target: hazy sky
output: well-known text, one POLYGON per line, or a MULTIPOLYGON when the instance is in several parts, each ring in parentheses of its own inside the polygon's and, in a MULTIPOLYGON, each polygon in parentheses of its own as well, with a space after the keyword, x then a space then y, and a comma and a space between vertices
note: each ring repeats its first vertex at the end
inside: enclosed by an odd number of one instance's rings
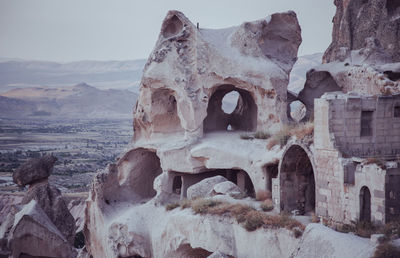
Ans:
POLYGON ((67 62, 79 60, 121 60, 147 58, 155 43, 161 27, 161 23, 168 10, 172 9, 181 10, 195 25, 198 21, 202 28, 221 28, 239 25, 243 22, 260 19, 272 13, 292 10, 296 12, 302 29, 303 42, 299 51, 300 55, 322 52, 327 48, 331 40, 332 20, 335 10, 332 0, 181 0, 147 0, 142 1, 132 0, 0 0, 0 57, 18 58, 67 62))

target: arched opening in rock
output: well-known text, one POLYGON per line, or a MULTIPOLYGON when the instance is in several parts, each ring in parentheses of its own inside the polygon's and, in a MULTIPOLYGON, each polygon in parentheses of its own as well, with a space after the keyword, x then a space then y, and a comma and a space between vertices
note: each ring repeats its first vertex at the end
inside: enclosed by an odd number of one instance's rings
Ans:
POLYGON ((359 198, 360 202, 360 221, 367 222, 371 222, 371 195, 369 190, 368 187, 364 186, 360 189, 360 194, 359 198))
POLYGON ((398 0, 387 0, 386 3, 386 8, 389 15, 394 15, 392 14, 400 12, 399 7, 400 9, 400 1, 398 0))
POLYGON ((181 194, 182 182, 182 177, 180 176, 175 176, 173 179, 173 184, 172 189, 173 193, 181 195, 179 194, 181 194))
POLYGON ((290 112, 290 119, 296 122, 300 122, 301 121, 305 118, 307 110, 306 107, 301 101, 297 100, 292 102, 291 102, 289 106, 290 112))
POLYGON ((123 160, 118 163, 118 177, 119 185, 125 187, 137 195, 142 198, 148 198, 153 197, 157 194, 153 187, 153 183, 156 177, 162 173, 162 169, 161 167, 160 160, 155 152, 140 148, 131 151, 123 157, 123 160))
POLYGON ((183 24, 181 20, 175 15, 174 15, 167 21, 164 24, 162 33, 163 37, 168 38, 176 35, 180 32, 181 32, 183 28, 183 24))
POLYGON ((170 133, 182 131, 180 119, 178 115, 177 108, 177 102, 173 91, 168 89, 159 89, 154 92, 151 97, 151 117, 153 128, 153 132, 158 133, 170 133))
POLYGON ((207 109, 207 116, 204 120, 203 129, 205 133, 213 131, 255 131, 257 124, 257 106, 250 92, 236 87, 232 85, 222 85, 214 92, 210 98, 207 109))
POLYGON ((183 244, 173 253, 175 254, 170 254, 169 257, 176 257, 195 258, 205 258, 211 255, 213 253, 201 248, 192 248, 190 244, 183 244))
POLYGON ((317 71, 313 70, 308 71, 306 76, 307 78, 304 88, 300 92, 298 96, 298 100, 300 100, 306 107, 306 113, 304 119, 307 120, 313 117, 314 109, 314 99, 319 98, 325 93, 328 92, 343 91, 336 82, 330 73, 325 71, 317 71))
POLYGON ((300 145, 292 145, 285 153, 281 163, 280 172, 280 192, 281 198, 280 202, 281 210, 287 212, 291 212, 296 211, 297 214, 303 215, 311 212, 315 210, 315 183, 313 167, 306 151, 300 145))

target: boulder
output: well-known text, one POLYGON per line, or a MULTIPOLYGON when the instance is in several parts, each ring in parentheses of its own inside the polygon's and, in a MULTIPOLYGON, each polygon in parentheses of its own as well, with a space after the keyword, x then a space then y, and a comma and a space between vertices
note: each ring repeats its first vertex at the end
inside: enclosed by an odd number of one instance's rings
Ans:
POLYGON ((188 199, 192 199, 209 196, 208 195, 213 189, 215 185, 229 180, 222 176, 215 176, 213 177, 207 178, 189 187, 187 191, 187 195, 188 199))
POLYGON ((36 158, 30 159, 24 163, 14 171, 13 176, 13 180, 16 184, 20 186, 24 186, 39 181, 43 180, 48 178, 52 172, 53 167, 58 158, 50 155, 47 155, 40 158, 36 158))
POLYGON ((13 257, 20 257, 21 254, 37 257, 57 257, 68 258, 76 257, 76 251, 63 235, 52 222, 36 201, 33 200, 23 207, 22 210, 15 215, 14 224, 10 232, 9 239, 9 244, 13 257))
POLYGON ((225 181, 214 185, 214 186, 210 193, 210 195, 220 195, 218 194, 226 195, 235 193, 236 194, 244 192, 237 186, 237 185, 230 181, 225 181))
POLYGON ((50 185, 46 182, 42 182, 33 185, 30 187, 21 202, 22 205, 30 203, 33 200, 35 200, 44 212, 63 235, 67 239, 69 243, 73 244, 75 233, 75 220, 69 211, 67 206, 61 194, 60 190, 50 185))

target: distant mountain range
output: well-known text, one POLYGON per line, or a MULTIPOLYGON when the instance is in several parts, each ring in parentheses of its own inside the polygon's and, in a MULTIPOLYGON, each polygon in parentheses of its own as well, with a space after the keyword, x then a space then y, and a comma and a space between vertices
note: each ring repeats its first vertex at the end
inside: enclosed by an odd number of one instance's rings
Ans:
MULTIPOLYGON (((0 59, 0 118, 48 117, 67 118, 114 118, 121 117, 132 118, 132 112, 138 96, 138 89, 145 63, 145 59, 128 61, 81 61, 62 64, 54 62, 36 61, 30 61, 15 59, 0 59)), ((301 56, 293 68, 288 89, 297 93, 303 88, 308 70, 321 63, 322 53, 318 53, 313 55, 301 56)), ((233 100, 227 98, 227 106, 236 106, 233 100)))
POLYGON ((0 58, 0 93, 13 89, 40 86, 38 87, 46 86, 53 87, 68 86, 72 86, 82 82, 87 83, 99 89, 128 89, 132 91, 137 92, 146 60, 142 59, 125 61, 83 61, 67 63, 60 63, 44 61, 29 61, 25 60, 0 58))
POLYGON ((14 89, 0 95, 0 118, 14 118, 18 119, 23 118, 94 118, 131 118, 134 106, 136 102, 138 95, 132 91, 124 90, 101 90, 83 83, 73 86, 66 86, 61 88, 45 87, 35 87, 14 89))

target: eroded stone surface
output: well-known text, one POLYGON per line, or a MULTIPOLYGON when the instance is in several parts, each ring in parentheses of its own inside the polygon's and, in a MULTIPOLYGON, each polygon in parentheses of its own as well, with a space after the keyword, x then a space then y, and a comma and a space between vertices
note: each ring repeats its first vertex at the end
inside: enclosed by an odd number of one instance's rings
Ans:
POLYGON ((400 36, 397 29, 400 25, 400 3, 396 0, 374 0, 370 1, 356 0, 334 0, 337 10, 333 20, 333 30, 332 35, 333 41, 325 53, 323 58, 323 62, 342 61, 349 56, 352 50, 358 50, 365 47, 365 39, 371 38, 368 44, 378 45, 382 45, 380 57, 384 57, 381 61, 390 62, 400 62, 400 54, 399 50, 400 46, 400 36), (376 43, 379 38, 380 43, 376 43))
POLYGON ((50 185, 46 182, 36 184, 32 185, 29 189, 21 202, 22 205, 28 204, 33 200, 35 200, 44 212, 63 235, 72 245, 75 234, 75 221, 73 217, 69 211, 67 206, 65 203, 60 191, 57 188, 50 185))
POLYGON ((14 171, 13 176, 13 181, 20 186, 24 186, 38 181, 43 180, 48 178, 52 172, 53 167, 58 158, 50 155, 45 156, 40 158, 36 158, 30 159, 24 163, 18 168, 14 171))

